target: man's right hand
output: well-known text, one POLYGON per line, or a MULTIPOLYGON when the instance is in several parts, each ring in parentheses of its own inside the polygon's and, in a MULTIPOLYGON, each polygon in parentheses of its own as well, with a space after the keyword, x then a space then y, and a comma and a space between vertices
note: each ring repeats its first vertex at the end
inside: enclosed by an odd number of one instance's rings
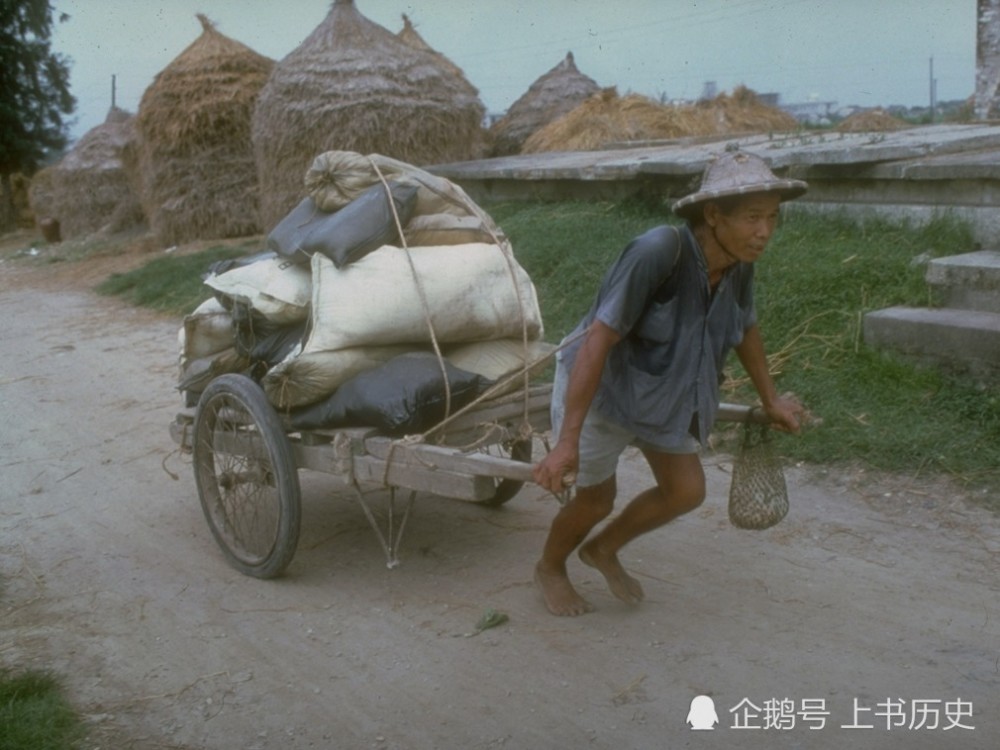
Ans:
POLYGON ((555 494, 560 494, 573 484, 579 464, 579 453, 576 447, 561 441, 533 468, 534 481, 540 486, 555 494))

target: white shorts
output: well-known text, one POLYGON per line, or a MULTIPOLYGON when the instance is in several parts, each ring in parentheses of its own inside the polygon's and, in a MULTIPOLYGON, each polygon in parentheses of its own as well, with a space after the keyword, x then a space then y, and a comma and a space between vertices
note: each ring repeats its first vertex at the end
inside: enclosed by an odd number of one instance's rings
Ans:
MULTIPOLYGON (((585 418, 579 440, 579 465, 576 480, 576 487, 587 487, 599 484, 615 474, 619 458, 627 447, 634 446, 646 451, 682 455, 699 453, 700 446, 694 435, 688 435, 676 445, 655 445, 638 437, 628 429, 604 417, 595 408, 591 408, 585 418)), ((557 363, 553 386, 551 406, 551 420, 554 437, 558 438, 565 412, 565 396, 568 380, 568 373, 561 363, 557 363)))

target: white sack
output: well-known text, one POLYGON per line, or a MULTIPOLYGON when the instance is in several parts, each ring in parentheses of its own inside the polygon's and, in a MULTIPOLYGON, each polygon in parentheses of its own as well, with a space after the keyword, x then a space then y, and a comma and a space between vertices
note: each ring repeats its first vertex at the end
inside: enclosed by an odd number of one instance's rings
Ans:
POLYGON ((522 339, 497 339, 499 340, 474 342, 450 347, 444 351, 445 359, 458 368, 481 375, 495 381, 521 370, 526 366, 542 360, 530 370, 531 375, 544 368, 551 362, 545 358, 555 350, 556 345, 541 341, 529 341, 526 348, 522 339))
POLYGON ((365 370, 372 369, 399 355, 414 350, 408 346, 388 346, 384 347, 368 347, 306 353, 287 359, 271 368, 263 378, 261 384, 270 402, 279 409, 290 409, 317 402, 332 394, 339 385, 365 370))
POLYGON ((407 250, 386 245, 356 262, 339 270, 324 256, 317 254, 312 257, 313 291, 311 333, 303 351, 337 350, 350 347, 430 342, 431 338, 419 289, 423 291, 438 342, 442 344, 522 336, 522 310, 529 339, 541 339, 542 321, 534 287, 525 270, 496 245, 477 243, 452 246, 418 247, 407 250), (419 287, 407 258, 408 252, 415 268, 419 287))
MULTIPOLYGON (((552 361, 548 357, 557 347, 553 344, 542 341, 528 341, 527 345, 520 339, 500 339, 489 341, 481 341, 457 345, 447 348, 444 352, 445 359, 453 365, 463 370, 478 374, 497 382, 522 371, 525 366, 533 365, 529 371, 529 376, 540 374, 552 361)), ((506 387, 493 391, 493 395, 497 396, 521 388, 524 383, 523 377, 513 377, 506 387)))
POLYGON ((230 297, 245 302, 269 320, 278 323, 293 323, 301 321, 307 317, 312 291, 312 283, 309 269, 298 266, 286 258, 276 257, 261 260, 245 266, 237 267, 220 274, 212 274, 205 281, 206 285, 230 297))
POLYGON ((444 213, 413 216, 404 228, 403 236, 408 247, 425 246, 455 245, 480 242, 491 243, 493 239, 488 228, 481 219, 475 216, 456 216, 444 213))
POLYGON ((217 353, 234 346, 234 338, 231 313, 223 307, 219 301, 211 297, 184 318, 182 326, 178 334, 182 367, 189 361, 217 353))

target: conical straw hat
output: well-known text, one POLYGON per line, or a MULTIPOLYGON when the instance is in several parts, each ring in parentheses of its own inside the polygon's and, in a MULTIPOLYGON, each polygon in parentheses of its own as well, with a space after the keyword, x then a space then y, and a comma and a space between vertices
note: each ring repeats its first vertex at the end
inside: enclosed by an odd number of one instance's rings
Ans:
POLYGON ((766 192, 778 192, 783 201, 796 198, 807 192, 808 184, 802 180, 777 178, 761 157, 742 151, 727 151, 718 156, 705 170, 699 190, 676 201, 673 206, 673 212, 683 218, 690 218, 696 208, 707 201, 729 196, 766 192))

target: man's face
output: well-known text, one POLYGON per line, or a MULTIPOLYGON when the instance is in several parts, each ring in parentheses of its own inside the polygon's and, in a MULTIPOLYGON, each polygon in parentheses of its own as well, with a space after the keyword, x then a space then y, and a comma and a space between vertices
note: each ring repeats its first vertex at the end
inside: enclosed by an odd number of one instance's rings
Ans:
POLYGON ((770 238, 776 228, 779 216, 780 196, 772 193, 761 193, 745 196, 730 213, 724 213, 715 203, 706 207, 705 219, 713 229, 717 240, 730 255, 743 262, 754 262, 763 253, 770 238))

